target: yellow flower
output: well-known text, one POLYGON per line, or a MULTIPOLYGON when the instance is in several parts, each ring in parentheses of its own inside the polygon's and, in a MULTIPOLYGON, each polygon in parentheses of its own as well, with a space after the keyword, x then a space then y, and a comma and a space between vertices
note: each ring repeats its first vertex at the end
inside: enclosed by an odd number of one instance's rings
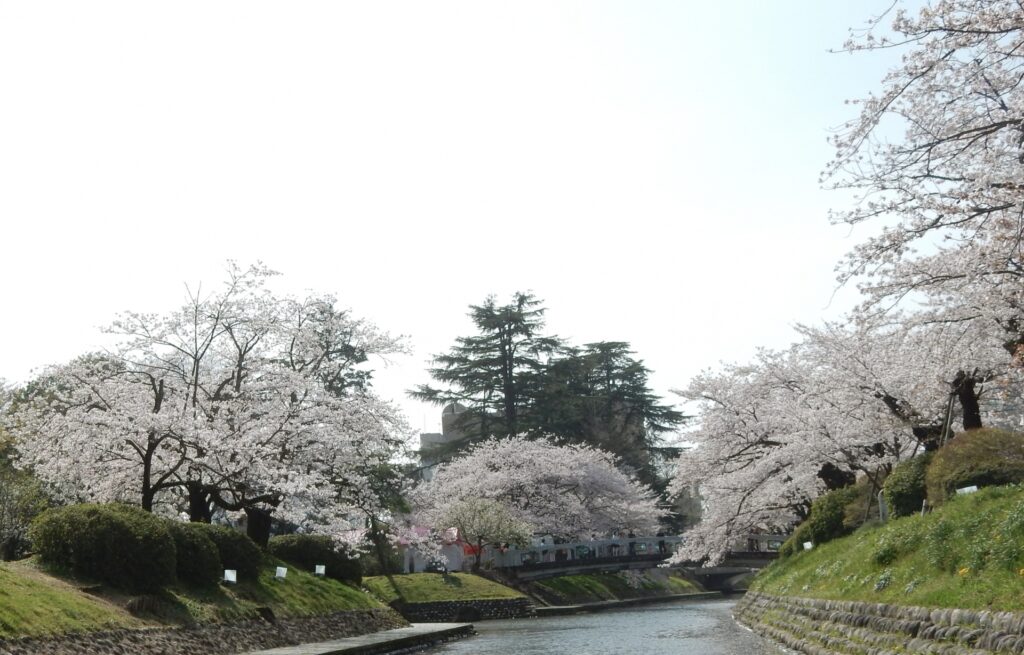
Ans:
POLYGON ((958 574, 960 576, 965 576, 970 573, 970 569, 969 567, 966 567, 959 569, 958 574))
POLYGON ((1024 568, 1021 568, 1018 572, 1019 575, 1023 577, 1024 577, 1024 568))

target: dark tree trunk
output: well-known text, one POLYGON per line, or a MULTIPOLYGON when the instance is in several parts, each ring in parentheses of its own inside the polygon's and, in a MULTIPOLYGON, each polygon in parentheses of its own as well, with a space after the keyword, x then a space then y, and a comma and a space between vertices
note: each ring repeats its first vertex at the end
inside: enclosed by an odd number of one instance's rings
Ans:
POLYGON ((386 538, 380 529, 380 525, 375 518, 371 517, 370 521, 371 525, 370 536, 372 542, 381 568, 381 575, 387 575, 392 573, 389 566, 385 544, 386 538))
POLYGON ((19 542, 17 538, 13 536, 10 536, 0 542, 0 560, 5 561, 9 561, 14 560, 17 554, 19 542))
POLYGON ((188 494, 189 510, 189 518, 191 522, 199 522, 210 523, 212 519, 211 494, 201 482, 190 481, 186 485, 188 494))
POLYGON ((827 490, 834 490, 849 486, 856 482, 856 477, 855 473, 843 470, 834 465, 830 462, 826 462, 819 470, 817 475, 825 483, 827 490))
POLYGON ((256 544, 262 548, 267 548, 270 536, 271 522, 271 516, 270 512, 260 509, 248 507, 244 509, 247 519, 247 534, 256 544))
POLYGON ((914 436, 922 446, 925 452, 931 452, 937 450, 940 446, 942 439, 942 425, 934 425, 930 426, 917 426, 912 428, 912 432, 914 436))
POLYGON ((975 387, 978 379, 960 370, 953 382, 953 387, 962 408, 964 430, 978 429, 982 427, 978 394, 975 387))
POLYGON ((478 536, 477 545, 477 550, 475 560, 472 569, 474 573, 479 572, 482 556, 483 539, 482 536, 478 536))

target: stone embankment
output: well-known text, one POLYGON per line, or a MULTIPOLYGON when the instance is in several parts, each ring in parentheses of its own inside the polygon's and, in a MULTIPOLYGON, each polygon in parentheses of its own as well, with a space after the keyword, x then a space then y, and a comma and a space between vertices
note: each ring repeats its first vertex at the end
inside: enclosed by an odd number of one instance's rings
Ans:
POLYGON ((227 655, 310 642, 324 641, 402 627, 408 624, 391 609, 377 609, 340 612, 326 616, 269 621, 261 619, 190 628, 122 630, 47 638, 0 640, 0 655, 135 655, 148 654, 171 655, 227 655))
POLYGON ((755 631, 805 655, 969 655, 1024 654, 1024 613, 979 610, 941 609, 856 602, 773 596, 751 591, 737 605, 733 613, 737 620, 755 631))
POLYGON ((391 606, 410 622, 423 622, 428 623, 478 621, 482 620, 519 618, 533 616, 535 612, 534 604, 527 598, 508 599, 443 601, 410 603, 393 602, 391 606))

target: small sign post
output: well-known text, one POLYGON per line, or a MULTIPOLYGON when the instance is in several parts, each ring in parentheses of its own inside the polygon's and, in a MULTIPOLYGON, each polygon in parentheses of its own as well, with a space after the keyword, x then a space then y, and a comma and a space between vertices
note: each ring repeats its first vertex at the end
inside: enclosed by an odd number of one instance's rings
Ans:
POLYGON ((805 541, 804 543, 803 541, 803 546, 804 550, 811 550, 813 547, 813 543, 810 541, 805 541))
POLYGON ((287 567, 276 567, 275 578, 279 580, 285 580, 287 573, 287 567))
POLYGON ((224 569, 224 582, 232 584, 237 584, 237 571, 230 569, 224 569))
POLYGON ((315 567, 315 576, 322 577, 326 575, 326 566, 318 563, 315 567))

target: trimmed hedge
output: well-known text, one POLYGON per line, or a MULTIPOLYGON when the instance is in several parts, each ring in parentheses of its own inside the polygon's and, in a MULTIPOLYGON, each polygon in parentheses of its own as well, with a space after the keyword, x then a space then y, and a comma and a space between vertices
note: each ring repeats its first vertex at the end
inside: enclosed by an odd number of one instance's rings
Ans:
POLYGON ((927 468, 932 459, 932 452, 926 452, 921 455, 901 462, 895 467, 886 480, 883 489, 883 494, 890 513, 893 518, 911 515, 922 510, 923 502, 926 498, 926 486, 925 477, 927 468))
POLYGON ((954 494, 956 489, 971 485, 984 486, 1006 485, 1024 481, 1024 435, 999 429, 983 428, 962 433, 935 452, 925 476, 929 504, 939 504, 954 494))
POLYGON ((202 523, 194 523, 195 529, 205 534, 215 545, 223 568, 236 570, 240 580, 245 579, 255 580, 258 576, 259 568, 263 560, 263 553, 257 545, 246 535, 227 526, 202 523))
POLYGON ((217 548, 217 553, 220 557, 220 563, 223 568, 236 570, 239 574, 239 579, 247 578, 254 581, 259 574, 259 568, 263 560, 263 553, 252 539, 235 529, 222 525, 212 525, 208 523, 194 523, 196 529, 206 534, 217 548))
POLYGON ((271 537, 268 546, 269 552, 276 557, 291 563, 313 574, 316 564, 326 565, 326 576, 343 582, 359 585, 362 580, 362 568, 359 560, 350 557, 344 552, 336 549, 330 537, 319 535, 294 534, 271 537))
POLYGON ((30 531, 35 551, 43 562, 71 572, 77 575, 98 580, 120 589, 135 593, 152 592, 175 581, 176 556, 175 543, 165 521, 139 508, 120 504, 101 505, 83 504, 47 510, 35 520, 30 531))
POLYGON ((196 523, 185 523, 168 520, 168 528, 174 540, 177 553, 177 562, 176 571, 179 581, 201 586, 216 584, 221 577, 223 568, 218 548, 205 529, 196 523))

